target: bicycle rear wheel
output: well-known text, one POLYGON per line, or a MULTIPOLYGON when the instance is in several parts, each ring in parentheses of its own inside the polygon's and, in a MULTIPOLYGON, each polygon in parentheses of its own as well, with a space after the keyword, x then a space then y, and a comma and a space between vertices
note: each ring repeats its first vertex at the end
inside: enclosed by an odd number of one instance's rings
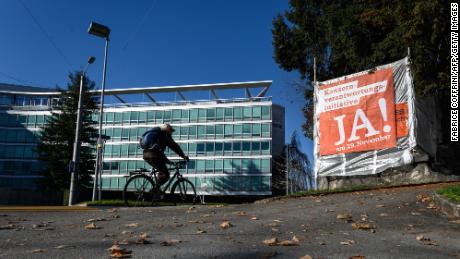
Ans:
POLYGON ((153 195, 152 190, 154 186, 154 183, 151 177, 143 174, 139 174, 129 178, 124 187, 123 194, 123 198, 126 206, 133 207, 138 207, 149 206, 153 205, 153 195))
POLYGON ((194 205, 197 199, 196 191, 194 185, 187 179, 182 178, 176 181, 171 189, 171 193, 172 199, 173 200, 175 204, 179 202, 182 203, 190 204, 194 205))

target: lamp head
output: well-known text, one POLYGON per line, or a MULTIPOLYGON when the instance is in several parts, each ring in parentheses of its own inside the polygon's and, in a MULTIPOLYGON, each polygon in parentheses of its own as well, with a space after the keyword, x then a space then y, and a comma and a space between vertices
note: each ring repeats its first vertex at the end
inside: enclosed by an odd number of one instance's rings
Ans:
POLYGON ((94 62, 96 58, 92 56, 91 55, 88 59, 87 63, 90 64, 94 63, 94 62))
POLYGON ((103 25, 93 22, 91 22, 90 26, 88 29, 88 33, 96 36, 108 39, 110 32, 110 28, 106 27, 108 26, 103 25))

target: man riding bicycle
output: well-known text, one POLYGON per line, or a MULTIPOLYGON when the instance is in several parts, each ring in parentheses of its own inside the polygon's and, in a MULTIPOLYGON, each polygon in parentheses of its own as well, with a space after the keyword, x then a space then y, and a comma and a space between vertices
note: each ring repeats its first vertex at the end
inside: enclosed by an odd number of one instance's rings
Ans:
POLYGON ((173 128, 170 124, 164 124, 159 127, 155 127, 151 129, 144 134, 140 140, 140 146, 144 149, 143 154, 143 159, 150 165, 155 168, 158 172, 158 183, 156 184, 154 192, 158 191, 161 185, 167 182, 170 177, 169 171, 166 166, 166 164, 171 162, 164 153, 166 147, 168 147, 185 160, 189 162, 189 157, 185 155, 183 151, 177 143, 172 139, 172 134, 175 130, 173 128))

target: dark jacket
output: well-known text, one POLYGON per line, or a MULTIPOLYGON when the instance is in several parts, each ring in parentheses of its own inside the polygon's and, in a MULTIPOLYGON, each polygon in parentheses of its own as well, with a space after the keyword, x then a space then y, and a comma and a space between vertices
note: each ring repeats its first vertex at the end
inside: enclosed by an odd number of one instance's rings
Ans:
MULTIPOLYGON (((157 144, 160 150, 163 154, 167 146, 168 147, 181 157, 184 158, 185 156, 184 152, 183 151, 180 147, 174 140, 171 135, 170 135, 165 131, 161 130, 158 135, 158 137, 157 144)), ((157 149, 155 148, 154 148, 155 150, 157 149)))

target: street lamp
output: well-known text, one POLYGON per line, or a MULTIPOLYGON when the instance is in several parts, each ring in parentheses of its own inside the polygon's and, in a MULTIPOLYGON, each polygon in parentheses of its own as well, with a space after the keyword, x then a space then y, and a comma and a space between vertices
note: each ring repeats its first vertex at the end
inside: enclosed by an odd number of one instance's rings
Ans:
POLYGON ((78 102, 77 117, 76 124, 75 139, 74 143, 72 160, 71 165, 71 180, 69 194, 69 198, 68 205, 71 206, 73 205, 75 193, 75 189, 74 187, 76 174, 78 173, 78 167, 80 155, 80 150, 81 144, 80 140, 81 122, 82 105, 83 99, 83 83, 86 72, 90 64, 91 64, 95 61, 95 57, 90 56, 87 62, 86 68, 82 71, 80 81, 79 98, 78 102))
POLYGON ((110 29, 106 26, 93 22, 92 21, 87 33, 94 35, 98 37, 105 38, 106 43, 105 46, 104 62, 103 67, 103 74, 101 94, 100 101, 99 124, 98 136, 96 148, 96 156, 95 177, 93 183, 93 187, 92 200, 94 201, 96 198, 96 189, 98 189, 98 199, 102 198, 101 197, 101 188, 99 187, 101 180, 102 155, 102 151, 103 141, 101 137, 102 135, 102 120, 103 116, 104 96, 106 76, 106 72, 107 58, 108 48, 110 29))

